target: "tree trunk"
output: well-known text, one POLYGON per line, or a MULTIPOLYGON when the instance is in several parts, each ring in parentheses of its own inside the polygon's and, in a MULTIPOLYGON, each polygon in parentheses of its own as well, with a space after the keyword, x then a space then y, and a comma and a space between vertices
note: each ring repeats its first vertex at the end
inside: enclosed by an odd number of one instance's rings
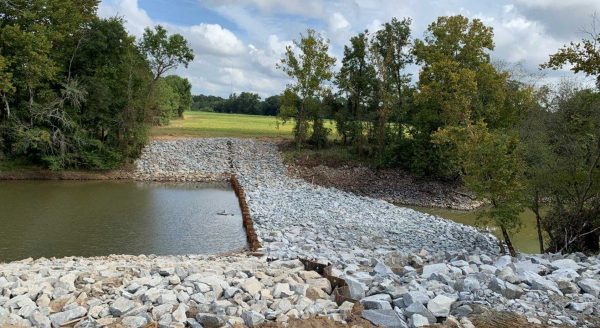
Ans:
POLYGON ((504 242, 505 242, 510 254, 512 257, 516 257, 516 252, 513 246, 509 235, 508 232, 504 226, 501 226, 501 230, 503 235, 504 242))
POLYGON ((544 242, 541 223, 541 219, 539 201, 539 196, 537 192, 536 191, 535 198, 534 202, 535 201, 534 205, 532 209, 535 214, 536 218, 536 223, 540 253, 544 253, 545 248, 544 247, 544 242))

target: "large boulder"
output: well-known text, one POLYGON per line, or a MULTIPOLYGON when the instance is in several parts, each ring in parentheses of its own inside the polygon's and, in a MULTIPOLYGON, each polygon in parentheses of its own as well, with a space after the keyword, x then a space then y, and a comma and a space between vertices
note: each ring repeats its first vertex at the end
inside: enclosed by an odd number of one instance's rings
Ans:
POLYGON ((360 300, 361 305, 366 309, 391 310, 392 308, 390 303, 392 302, 390 295, 386 294, 378 294, 367 297, 360 300))
POLYGON ((597 297, 600 297, 600 281, 594 279, 588 278, 584 279, 583 279, 578 282, 578 286, 586 293, 593 295, 597 297))
POLYGON ((374 325, 378 327, 393 328, 407 328, 408 326, 399 316, 394 310, 389 309, 385 310, 364 310, 362 313, 362 317, 370 322, 374 325))
POLYGON ((429 301, 427 305, 427 309, 436 317, 446 317, 449 315, 452 305, 457 299, 443 295, 437 295, 436 297, 429 301))

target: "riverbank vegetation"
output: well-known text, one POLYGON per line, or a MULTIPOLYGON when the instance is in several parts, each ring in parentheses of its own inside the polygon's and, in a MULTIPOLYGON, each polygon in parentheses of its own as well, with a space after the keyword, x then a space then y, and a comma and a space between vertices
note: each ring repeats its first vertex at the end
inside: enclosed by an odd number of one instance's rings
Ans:
POLYGON ((137 157, 146 140, 149 127, 153 124, 166 124, 171 117, 179 115, 191 106, 191 87, 187 80, 175 76, 165 77, 165 73, 180 65, 187 65, 194 57, 182 35, 168 35, 164 28, 147 29, 141 40, 137 40, 126 31, 121 18, 100 18, 96 15, 98 0, 73 1, 14 0, 0 2, 0 100, 0 159, 15 163, 20 161, 56 170, 70 168, 105 169, 116 167, 128 159, 137 157))
MULTIPOLYGON (((345 49, 340 72, 333 72, 327 53, 327 42, 311 31, 287 51, 280 66, 295 82, 284 92, 279 116, 283 121, 294 117, 295 145, 299 147, 326 147, 328 130, 322 127, 320 121, 328 113, 334 117, 341 144, 357 156, 374 158, 379 167, 398 167, 423 176, 462 181, 467 188, 491 204, 479 213, 481 220, 499 227, 509 252, 516 255, 509 236, 520 227, 519 215, 526 207, 536 213, 540 251, 575 251, 598 252, 600 231, 600 95, 597 89, 579 87, 566 83, 557 88, 527 84, 514 72, 492 63, 490 53, 494 48, 492 29, 477 19, 470 20, 462 16, 440 17, 429 26, 423 39, 410 40, 410 19, 393 19, 374 32, 365 31, 352 38, 345 49), (404 68, 412 62, 420 65, 418 81, 415 85, 404 68), (333 95, 334 84, 338 92, 333 95)), ((591 38, 566 46, 541 67, 558 68, 570 63, 574 70, 598 78, 600 87, 599 34, 591 33, 591 38)))

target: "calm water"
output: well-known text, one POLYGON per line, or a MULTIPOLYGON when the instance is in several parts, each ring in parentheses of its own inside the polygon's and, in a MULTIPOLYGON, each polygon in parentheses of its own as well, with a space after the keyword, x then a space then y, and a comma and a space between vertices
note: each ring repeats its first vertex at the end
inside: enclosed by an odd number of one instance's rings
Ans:
MULTIPOLYGON (((535 214, 531 210, 527 210, 520 214, 520 217, 522 224, 521 228, 515 233, 511 233, 511 240, 517 250, 527 253, 539 253, 539 246, 537 234, 535 214)), ((449 219, 453 221, 468 225, 477 225, 476 218, 478 213, 477 210, 473 211, 462 211, 447 209, 424 207, 418 207, 410 206, 415 210, 449 219)), ((501 233, 499 229, 491 227, 496 236, 501 237, 501 233)))
POLYGON ((0 181, 0 262, 32 257, 95 256, 113 254, 147 254, 168 255, 191 254, 210 254, 241 249, 247 245, 238 200, 232 189, 228 185, 202 184, 171 184, 97 181, 84 182, 78 181, 0 181), (233 215, 218 215, 222 210, 233 215))

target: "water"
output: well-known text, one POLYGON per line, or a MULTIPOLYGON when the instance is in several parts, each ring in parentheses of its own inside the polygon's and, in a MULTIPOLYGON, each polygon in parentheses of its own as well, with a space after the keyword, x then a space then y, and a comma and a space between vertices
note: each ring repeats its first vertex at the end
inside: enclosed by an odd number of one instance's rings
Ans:
POLYGON ((230 186, 223 184, 172 184, 105 181, 0 181, 0 262, 33 257, 96 256, 115 254, 155 254, 159 255, 212 254, 242 249, 247 245, 238 200, 230 186), (233 215, 218 215, 222 210, 233 215))
MULTIPOLYGON (((520 214, 522 225, 519 230, 510 234, 512 243, 518 251, 528 253, 540 253, 536 224, 535 214, 530 210, 526 210, 520 214)), ((467 225, 478 226, 477 218, 478 212, 477 210, 471 211, 463 211, 439 208, 409 206, 418 211, 434 215, 467 225)), ((501 237, 501 233, 500 229, 490 226, 496 236, 501 237)))

